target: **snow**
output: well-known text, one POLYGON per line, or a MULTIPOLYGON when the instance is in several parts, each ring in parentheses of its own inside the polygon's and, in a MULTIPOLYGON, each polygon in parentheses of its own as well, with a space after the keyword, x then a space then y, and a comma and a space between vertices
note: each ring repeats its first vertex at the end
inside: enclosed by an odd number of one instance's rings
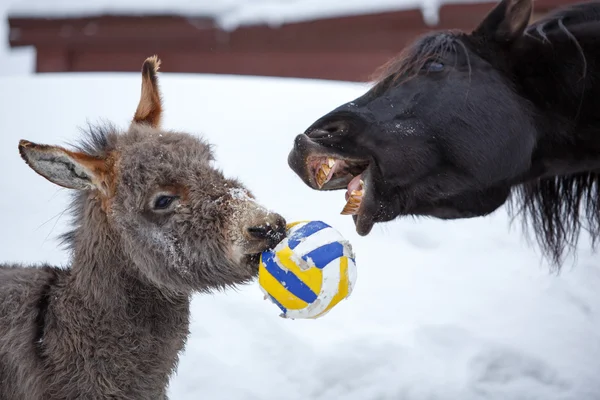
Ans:
MULTIPOLYGON (((527 244, 517 222, 512 226, 503 208, 488 218, 454 221, 404 219, 376 227, 366 239, 356 234, 350 217, 339 215, 345 201, 342 192, 319 193, 309 189, 288 169, 286 161, 294 136, 330 109, 361 94, 367 86, 360 84, 261 78, 161 74, 167 128, 200 133, 216 145, 217 166, 246 183, 263 206, 281 213, 290 221, 314 219, 326 221, 349 240, 356 254, 358 277, 352 295, 319 320, 288 320, 280 318, 278 307, 266 300, 256 282, 228 292, 194 297, 190 339, 170 388, 170 398, 185 400, 204 398, 215 400, 345 399, 350 400, 592 400, 600 398, 600 272, 597 255, 593 255, 582 239, 576 261, 569 261, 560 274, 551 274, 535 248, 527 244)), ((30 170, 18 156, 18 139, 63 145, 78 138, 77 126, 106 119, 125 127, 133 115, 139 94, 139 74, 71 74, 1 78, 0 158, 3 168, 0 202, 0 261, 47 262, 64 265, 68 255, 57 247, 56 237, 67 229, 68 218, 63 215, 69 199, 68 190, 56 187, 30 170)))
POLYGON ((231 29, 241 25, 266 23, 272 25, 326 18, 415 9, 420 9, 427 23, 437 24, 439 6, 448 3, 494 2, 494 0, 329 0, 172 0, 55 0, 19 0, 10 10, 11 16, 40 17, 82 17, 104 15, 153 15, 162 14, 192 17, 213 17, 222 28, 231 29))

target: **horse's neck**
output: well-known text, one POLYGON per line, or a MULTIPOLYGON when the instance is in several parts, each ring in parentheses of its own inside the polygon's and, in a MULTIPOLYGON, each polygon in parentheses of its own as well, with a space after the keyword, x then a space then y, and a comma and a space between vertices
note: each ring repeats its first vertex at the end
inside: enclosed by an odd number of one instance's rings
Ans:
POLYGON ((579 173, 600 170, 600 70, 594 67, 600 63, 600 20, 557 30, 554 22, 554 30, 548 31, 546 39, 534 32, 515 47, 514 59, 517 63, 514 67, 514 77, 521 95, 531 101, 534 107, 534 117, 538 131, 538 147, 534 162, 539 162, 538 168, 545 170, 544 176, 579 173))

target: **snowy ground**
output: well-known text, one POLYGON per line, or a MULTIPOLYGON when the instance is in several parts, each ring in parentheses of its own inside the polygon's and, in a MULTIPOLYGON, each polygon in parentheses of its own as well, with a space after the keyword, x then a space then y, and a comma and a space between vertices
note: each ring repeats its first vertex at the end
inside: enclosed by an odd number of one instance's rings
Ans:
MULTIPOLYGON (((279 319, 277 307, 263 299, 257 283, 226 293, 194 298, 192 333, 170 390, 173 399, 250 400, 340 400, 592 400, 600 398, 600 268, 597 257, 582 246, 576 264, 567 265, 561 275, 551 275, 537 252, 527 246, 516 223, 511 230, 504 209, 489 218, 450 222, 431 220, 401 220, 376 228, 368 238, 357 237, 350 218, 338 215, 344 204, 343 194, 311 192, 289 169, 285 161, 294 136, 327 110, 362 93, 364 85, 262 78, 244 78, 163 74, 166 127, 203 134, 215 144, 219 164, 227 175, 237 176, 251 187, 261 202, 285 215, 289 221, 320 218, 337 228, 353 243, 357 256, 358 278, 354 294, 322 319, 311 321, 279 319)), ((125 127, 132 116, 138 99, 140 80, 137 74, 90 75, 0 78, 0 160, 2 166, 0 210, 0 261, 66 263, 68 254, 56 248, 55 237, 66 229, 68 220, 62 213, 68 201, 67 190, 57 188, 30 170, 18 156, 17 145, 19 138, 62 145, 77 138, 77 127, 105 118, 125 127)))

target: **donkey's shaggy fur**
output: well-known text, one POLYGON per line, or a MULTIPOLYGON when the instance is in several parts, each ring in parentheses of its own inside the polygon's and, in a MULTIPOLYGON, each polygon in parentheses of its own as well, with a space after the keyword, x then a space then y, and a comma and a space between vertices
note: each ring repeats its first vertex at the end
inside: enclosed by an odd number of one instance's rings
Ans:
POLYGON ((55 183, 78 191, 72 205, 75 222, 73 231, 64 236, 72 251, 72 261, 69 270, 51 267, 25 268, 14 265, 0 265, 0 400, 102 399, 165 399, 167 385, 189 332, 190 297, 193 292, 205 292, 247 282, 257 274, 257 254, 281 240, 286 231, 283 218, 260 207, 239 182, 226 178, 213 166, 210 145, 189 134, 159 130, 161 107, 157 81, 158 59, 150 58, 144 63, 141 100, 132 123, 125 133, 111 126, 94 128, 76 151, 22 141, 19 146, 22 157, 36 172, 55 183))

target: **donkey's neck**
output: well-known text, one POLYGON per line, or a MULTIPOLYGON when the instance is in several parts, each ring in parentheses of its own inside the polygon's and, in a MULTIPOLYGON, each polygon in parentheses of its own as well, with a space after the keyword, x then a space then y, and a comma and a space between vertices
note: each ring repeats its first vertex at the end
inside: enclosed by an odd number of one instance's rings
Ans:
POLYGON ((73 258, 71 270, 71 287, 87 301, 107 309, 118 308, 129 302, 134 302, 142 298, 147 308, 153 303, 164 304, 178 303, 182 299, 189 299, 189 293, 175 294, 161 290, 144 277, 123 248, 118 235, 112 230, 106 214, 94 199, 88 199, 80 202, 81 212, 81 219, 76 230, 72 233, 72 242, 73 258))
POLYGON ((72 374, 89 374, 92 381, 107 382, 111 392, 103 393, 104 387, 94 389, 107 395, 116 393, 125 398, 147 398, 143 394, 155 393, 165 387, 176 364, 189 332, 190 297, 185 294, 166 294, 141 276, 111 230, 104 212, 89 200, 81 203, 79 227, 72 233, 73 260, 69 278, 52 292, 49 319, 56 321, 55 328, 46 332, 65 347, 59 351, 48 354, 49 362, 60 364, 71 357, 53 359, 54 354, 73 351, 71 342, 77 339, 78 351, 71 356, 78 359, 76 364, 58 365, 56 369, 66 371, 65 376, 53 378, 57 385, 68 385, 72 374), (102 353, 104 357, 88 356, 102 353))

